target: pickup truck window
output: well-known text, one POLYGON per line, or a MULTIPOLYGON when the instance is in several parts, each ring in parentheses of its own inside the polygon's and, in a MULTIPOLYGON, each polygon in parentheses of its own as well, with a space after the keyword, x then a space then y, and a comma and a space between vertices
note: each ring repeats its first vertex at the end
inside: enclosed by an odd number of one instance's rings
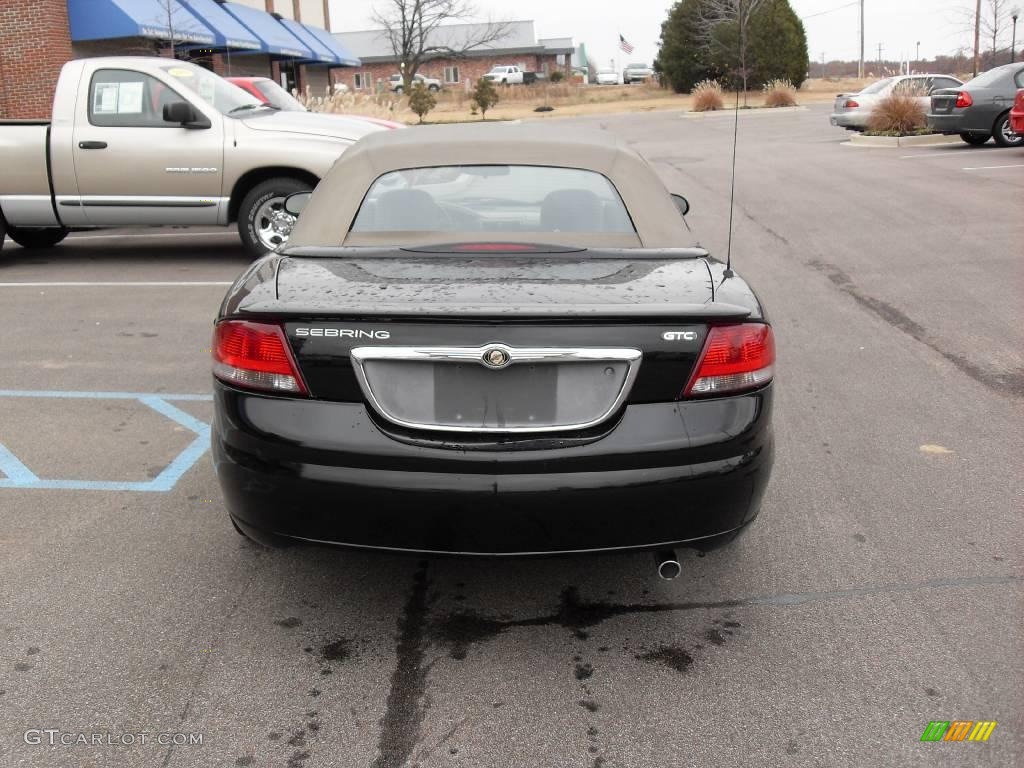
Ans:
POLYGON ((128 127, 180 127, 179 124, 165 122, 162 117, 163 105, 184 100, 182 96, 155 78, 140 72, 127 70, 102 69, 95 72, 90 83, 88 116, 90 123, 97 126, 128 127))
POLYGON ((174 62, 162 67, 170 76, 190 89, 209 105, 224 115, 235 116, 265 106, 248 93, 211 72, 193 64, 185 62, 174 62))
POLYGON ((635 229, 618 192, 606 177, 596 172, 573 168, 503 165, 479 165, 416 168, 393 171, 378 177, 371 186, 351 227, 352 232, 430 231, 635 233, 635 229))

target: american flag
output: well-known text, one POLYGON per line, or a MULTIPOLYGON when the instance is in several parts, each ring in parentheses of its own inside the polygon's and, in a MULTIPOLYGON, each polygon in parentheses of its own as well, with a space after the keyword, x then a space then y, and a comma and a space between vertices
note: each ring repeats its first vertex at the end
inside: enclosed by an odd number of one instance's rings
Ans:
POLYGON ((621 50, 628 54, 632 54, 634 48, 621 34, 619 35, 620 41, 619 46, 621 50))

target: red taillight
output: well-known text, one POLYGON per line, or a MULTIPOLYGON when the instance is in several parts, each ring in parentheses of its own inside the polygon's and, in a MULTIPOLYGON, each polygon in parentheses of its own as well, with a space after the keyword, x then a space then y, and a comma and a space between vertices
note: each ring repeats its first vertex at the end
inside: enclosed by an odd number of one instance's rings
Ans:
POLYGON ((220 322, 215 328, 212 349, 214 375, 221 380, 239 387, 294 394, 308 394, 295 364, 282 330, 279 325, 233 320, 220 322))
POLYGON ((844 107, 849 109, 853 108, 857 108, 860 106, 858 102, 852 99, 849 99, 845 102, 844 107))
POLYGON ((763 385, 772 379, 775 356, 774 338, 771 327, 764 324, 747 323, 736 325, 714 326, 710 329, 694 374, 684 392, 683 396, 694 396, 730 393, 763 385))
POLYGON ((973 105, 973 99, 968 91, 958 91, 955 106, 957 108, 965 108, 973 105))

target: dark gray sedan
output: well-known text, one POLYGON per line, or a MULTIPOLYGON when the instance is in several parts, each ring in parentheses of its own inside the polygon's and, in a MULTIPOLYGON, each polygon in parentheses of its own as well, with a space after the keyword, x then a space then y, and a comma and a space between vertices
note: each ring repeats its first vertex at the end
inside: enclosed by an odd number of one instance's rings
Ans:
POLYGON ((991 137, 1002 147, 1016 147, 1024 145, 1024 135, 1015 133, 1011 128, 1009 115, 1017 89, 1024 87, 1024 61, 991 69, 959 87, 944 89, 932 94, 928 123, 933 130, 945 134, 958 134, 967 144, 982 145, 991 137))

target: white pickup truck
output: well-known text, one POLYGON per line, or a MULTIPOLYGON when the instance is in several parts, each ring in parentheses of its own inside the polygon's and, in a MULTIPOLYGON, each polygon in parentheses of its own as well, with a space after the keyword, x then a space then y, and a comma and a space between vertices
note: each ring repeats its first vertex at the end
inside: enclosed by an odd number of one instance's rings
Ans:
POLYGON ((258 256, 286 242, 295 219, 282 208, 287 194, 312 189, 345 149, 365 134, 388 128, 359 117, 280 111, 266 105, 209 71, 190 63, 157 57, 116 57, 75 60, 64 65, 56 89, 51 121, 0 121, 0 247, 6 235, 24 247, 52 247, 72 230, 103 227, 179 225, 237 225, 245 247, 258 256))
POLYGON ((536 81, 536 73, 523 71, 520 67, 513 65, 497 65, 492 68, 484 77, 496 83, 509 85, 522 84, 529 84, 536 81))

